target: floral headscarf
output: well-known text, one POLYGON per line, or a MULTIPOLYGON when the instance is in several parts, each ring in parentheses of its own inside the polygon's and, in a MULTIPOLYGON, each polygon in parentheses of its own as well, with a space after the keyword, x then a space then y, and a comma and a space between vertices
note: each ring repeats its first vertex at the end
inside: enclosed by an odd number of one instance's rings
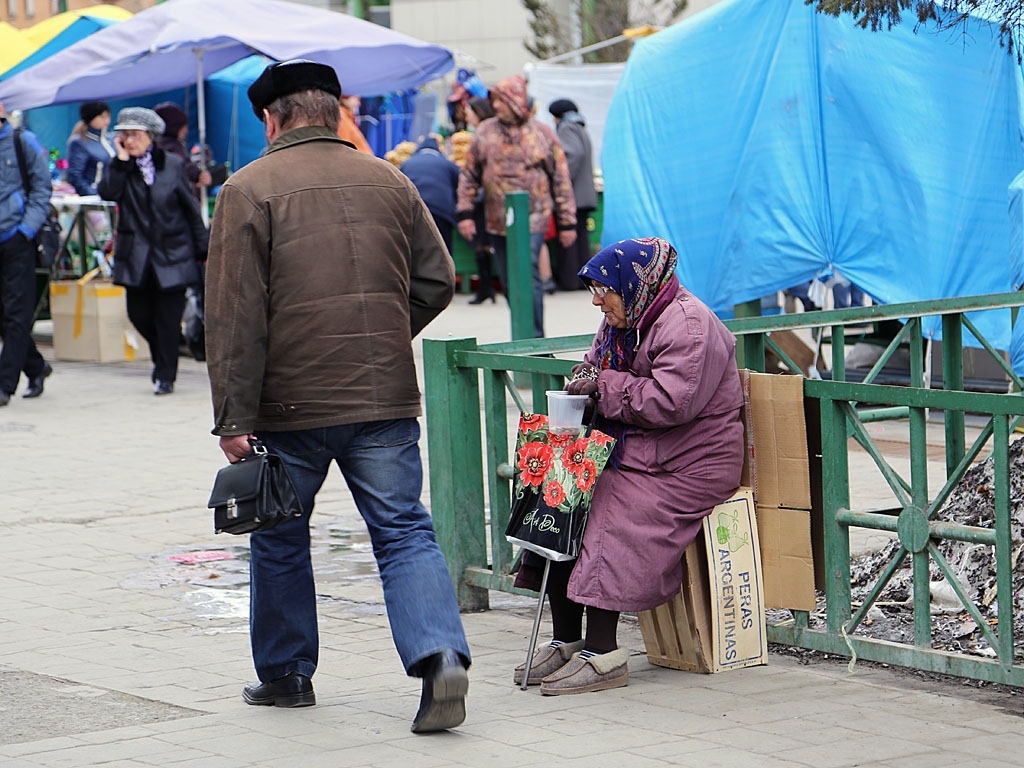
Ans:
POLYGON ((639 345, 640 332, 649 326, 676 294, 679 284, 675 274, 677 259, 676 249, 669 243, 661 238, 636 238, 617 242, 603 249, 584 265, 577 275, 585 281, 605 285, 622 297, 626 314, 627 329, 619 329, 607 325, 598 348, 599 367, 603 369, 624 370, 630 366, 639 345))

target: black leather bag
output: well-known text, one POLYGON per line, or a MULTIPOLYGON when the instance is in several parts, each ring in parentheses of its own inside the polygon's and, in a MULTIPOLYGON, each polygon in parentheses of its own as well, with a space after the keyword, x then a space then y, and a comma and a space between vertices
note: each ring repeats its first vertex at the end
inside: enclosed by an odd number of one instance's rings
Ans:
POLYGON ((214 527, 216 533, 242 534, 272 529, 286 520, 302 514, 296 490, 280 457, 267 452, 261 441, 254 441, 254 454, 218 471, 207 507, 214 509, 214 527))

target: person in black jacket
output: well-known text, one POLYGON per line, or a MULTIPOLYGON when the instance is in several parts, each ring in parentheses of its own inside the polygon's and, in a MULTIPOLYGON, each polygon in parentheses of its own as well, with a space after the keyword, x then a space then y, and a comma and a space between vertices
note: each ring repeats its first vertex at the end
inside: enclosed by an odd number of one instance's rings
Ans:
POLYGON ((153 362, 154 394, 171 394, 175 382, 186 288, 200 279, 197 261, 206 259, 208 236, 182 159, 155 146, 153 141, 164 132, 164 121, 151 109, 131 107, 120 111, 115 129, 116 156, 106 167, 98 189, 101 198, 118 202, 119 210, 114 251, 114 283, 126 287, 127 313, 132 323, 148 342, 153 362))

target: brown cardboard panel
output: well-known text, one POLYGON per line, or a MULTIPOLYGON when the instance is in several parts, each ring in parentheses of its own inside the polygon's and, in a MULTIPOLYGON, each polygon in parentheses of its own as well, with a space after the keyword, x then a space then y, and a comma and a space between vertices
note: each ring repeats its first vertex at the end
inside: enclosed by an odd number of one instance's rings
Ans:
POLYGON ((148 347, 127 318, 125 302, 125 289, 106 281, 83 278, 76 281, 59 281, 50 283, 50 311, 53 322, 54 355, 58 360, 104 362, 111 362, 148 359, 148 347))
POLYGON ((703 531, 684 553, 684 579, 680 592, 669 602, 653 610, 637 613, 650 663, 690 671, 711 673, 767 663, 767 646, 757 529, 752 491, 742 488, 728 501, 718 506, 704 522, 703 531))
POLYGON ((751 481, 757 503, 769 506, 809 509, 811 505, 810 496, 807 444, 804 415, 803 377, 743 371, 746 419, 747 480, 751 481))
POLYGON ((764 603, 767 608, 814 610, 816 604, 814 563, 811 541, 811 513, 807 511, 757 505, 756 509, 764 591, 764 603))

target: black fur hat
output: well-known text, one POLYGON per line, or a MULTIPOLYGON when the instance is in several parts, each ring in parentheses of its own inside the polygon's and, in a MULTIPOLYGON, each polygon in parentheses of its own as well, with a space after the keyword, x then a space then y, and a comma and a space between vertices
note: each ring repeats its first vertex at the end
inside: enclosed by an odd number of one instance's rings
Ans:
POLYGON ((342 92, 340 82, 334 69, 329 66, 302 59, 298 59, 270 64, 248 89, 247 94, 257 118, 262 120, 264 109, 279 97, 306 90, 320 90, 339 98, 342 92))

